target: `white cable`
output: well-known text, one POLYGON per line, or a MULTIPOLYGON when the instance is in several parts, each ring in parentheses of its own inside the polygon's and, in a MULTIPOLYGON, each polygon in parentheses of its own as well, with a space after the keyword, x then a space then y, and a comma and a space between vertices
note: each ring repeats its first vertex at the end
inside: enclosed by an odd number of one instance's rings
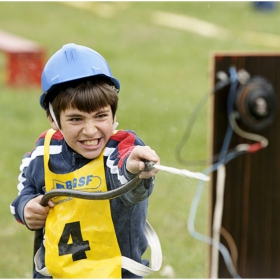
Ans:
MULTIPOLYGON (((220 243, 220 230, 222 221, 222 217, 224 200, 224 196, 225 178, 226 174, 225 170, 225 166, 226 165, 222 164, 218 167, 217 172, 216 197, 216 201, 213 218, 213 239, 217 244, 220 243)), ((219 256, 219 251, 218 247, 214 246, 212 246, 211 270, 211 277, 212 279, 216 279, 218 278, 219 256)))
POLYGON ((262 143, 261 144, 263 148, 267 147, 268 143, 268 140, 264 137, 260 135, 247 132, 241 129, 238 125, 236 121, 235 113, 232 113, 230 116, 229 121, 231 126, 235 133, 242 137, 246 139, 247 139, 262 143))
MULTIPOLYGON (((223 208, 224 200, 224 192, 226 172, 225 171, 225 165, 222 164, 218 166, 217 171, 216 197, 216 202, 213 217, 213 224, 212 231, 214 244, 220 243, 220 232, 222 221, 223 208)), ((246 139, 254 141, 259 142, 264 149, 268 144, 268 140, 264 137, 260 135, 246 132, 239 127, 236 121, 236 117, 234 113, 231 113, 229 119, 230 124, 234 132, 238 135, 246 139)), ((219 255, 219 251, 217 246, 212 246, 212 253, 211 260, 210 275, 212 279, 218 279, 219 255)), ((250 145, 246 144, 240 144, 236 146, 236 151, 248 151, 250 145)))
POLYGON ((169 167, 157 164, 154 164, 153 167, 159 170, 165 171, 171 173, 180 175, 185 176, 192 178, 199 179, 197 180, 209 181, 210 179, 210 177, 200 172, 192 172, 188 170, 184 169, 179 169, 171 167, 169 167))

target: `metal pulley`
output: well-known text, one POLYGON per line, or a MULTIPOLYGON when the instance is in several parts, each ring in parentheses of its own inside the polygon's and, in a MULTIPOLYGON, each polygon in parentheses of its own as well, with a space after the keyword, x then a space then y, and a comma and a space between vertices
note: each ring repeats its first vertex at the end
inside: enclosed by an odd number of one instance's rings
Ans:
POLYGON ((235 110, 237 113, 237 120, 239 120, 245 125, 250 128, 255 130, 259 130, 263 129, 269 125, 273 120, 275 116, 277 107, 277 102, 276 95, 274 91, 273 86, 267 80, 262 77, 254 77, 248 79, 245 83, 240 85, 236 93, 235 102, 235 110))

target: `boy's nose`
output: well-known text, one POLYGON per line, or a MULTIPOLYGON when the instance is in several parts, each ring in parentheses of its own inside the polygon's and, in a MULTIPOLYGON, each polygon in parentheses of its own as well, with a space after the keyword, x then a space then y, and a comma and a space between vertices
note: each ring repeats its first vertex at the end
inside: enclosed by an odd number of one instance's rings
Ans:
POLYGON ((82 131, 84 135, 87 135, 89 137, 93 136, 96 133, 97 129, 93 122, 86 122, 84 126, 82 131))

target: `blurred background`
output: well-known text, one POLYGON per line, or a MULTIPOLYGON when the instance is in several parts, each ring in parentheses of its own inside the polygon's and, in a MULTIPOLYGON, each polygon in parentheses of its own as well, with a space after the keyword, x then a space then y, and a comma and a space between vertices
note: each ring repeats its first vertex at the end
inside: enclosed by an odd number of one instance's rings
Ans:
MULTIPOLYGON (((108 62, 114 75, 121 82, 120 101, 117 116, 120 129, 133 129, 150 146, 157 152, 163 165, 184 168, 194 171, 202 171, 206 166, 210 134, 209 126, 210 114, 206 103, 197 117, 190 137, 182 150, 182 157, 189 162, 184 165, 177 160, 175 150, 183 135, 193 110, 203 95, 212 88, 212 58, 214 52, 263 52, 278 53, 280 48, 280 12, 277 2, 264 5, 253 2, 0 2, 0 30, 34 42, 44 50, 44 62, 64 44, 71 42, 88 46, 102 54, 108 62), (199 165, 196 160, 202 160, 199 165)), ((10 213, 9 205, 17 195, 17 179, 22 158, 25 152, 32 150, 39 134, 50 127, 45 115, 39 104, 40 86, 31 83, 13 85, 8 83, 8 53, 1 50, 1 32, 0 34, 0 108, 1 130, 0 145, 1 149, 0 196, 0 277, 5 278, 32 278, 33 232, 16 222, 10 213)), ((197 180, 161 172, 157 175, 155 191, 150 198, 148 219, 158 235, 161 242, 163 253, 163 265, 159 272, 153 274, 148 278, 208 278, 209 250, 207 245, 192 238, 187 231, 187 223, 191 202, 195 194, 197 186, 197 180)), ((209 234, 209 189, 206 188, 199 206, 195 225, 197 231, 205 234, 209 234)))

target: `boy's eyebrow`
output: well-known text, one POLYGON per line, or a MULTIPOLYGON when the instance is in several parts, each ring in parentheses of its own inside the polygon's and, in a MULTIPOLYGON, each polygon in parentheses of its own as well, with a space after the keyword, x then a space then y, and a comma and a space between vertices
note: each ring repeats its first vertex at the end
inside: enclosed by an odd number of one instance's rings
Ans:
POLYGON ((70 114, 65 115, 65 117, 77 117, 82 115, 80 114, 74 113, 70 113, 70 114))
POLYGON ((101 109, 96 111, 96 113, 101 113, 108 112, 111 110, 109 109, 105 108, 107 109, 101 109))
MULTIPOLYGON (((81 116, 83 115, 76 112, 71 113, 70 111, 70 113, 65 115, 65 117, 70 117, 81 116)), ((95 111, 96 114, 105 113, 110 111, 110 109, 102 109, 95 111)))

